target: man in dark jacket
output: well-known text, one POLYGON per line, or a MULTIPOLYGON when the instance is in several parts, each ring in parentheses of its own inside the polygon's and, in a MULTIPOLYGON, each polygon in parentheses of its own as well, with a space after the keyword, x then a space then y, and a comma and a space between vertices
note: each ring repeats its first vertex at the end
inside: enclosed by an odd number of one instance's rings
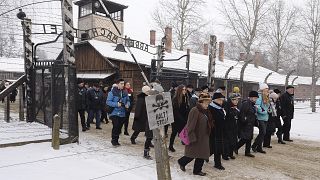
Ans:
POLYGON ((213 118, 214 122, 214 127, 211 131, 210 138, 210 155, 214 154, 214 160, 215 164, 214 167, 220 170, 226 169, 222 166, 221 161, 221 157, 223 153, 223 147, 224 143, 223 142, 224 136, 224 132, 223 132, 225 124, 225 112, 222 106, 225 100, 225 96, 224 96, 219 92, 215 92, 212 99, 213 101, 209 106, 209 110, 213 118))
POLYGON ((119 140, 119 136, 121 132, 122 127, 125 121, 126 113, 126 109, 128 109, 130 105, 130 100, 128 94, 128 93, 124 88, 124 83, 125 83, 123 79, 118 79, 116 82, 117 86, 112 89, 108 94, 107 101, 107 105, 113 108, 114 108, 110 114, 110 118, 112 121, 113 126, 112 131, 112 140, 111 142, 113 146, 118 146, 120 145, 118 141, 119 140))
POLYGON ((79 81, 78 86, 77 103, 77 109, 80 116, 82 128, 82 131, 86 131, 87 129, 86 123, 85 120, 85 112, 87 108, 87 98, 86 94, 87 94, 85 86, 84 88, 84 83, 83 81, 79 81))
POLYGON ((101 130, 102 128, 100 127, 101 121, 101 110, 103 106, 103 94, 98 83, 95 83, 93 87, 87 91, 87 95, 88 113, 87 127, 89 128, 90 127, 90 123, 93 122, 94 117, 96 120, 96 129, 97 129, 101 130))
POLYGON ((226 103, 224 108, 226 112, 225 122, 224 133, 224 152, 223 156, 222 156, 224 160, 235 159, 235 157, 233 153, 236 148, 237 143, 238 139, 237 138, 238 134, 238 130, 237 126, 239 114, 239 110, 237 107, 240 97, 239 95, 235 93, 231 93, 226 103))
POLYGON ((285 93, 280 97, 281 109, 281 115, 284 122, 283 127, 283 140, 286 141, 292 142, 293 140, 290 139, 291 120, 293 119, 294 115, 294 87, 290 85, 286 87, 286 93, 285 93))
POLYGON ((256 101, 259 97, 258 92, 252 90, 249 94, 249 98, 246 100, 244 100, 241 106, 239 118, 238 129, 239 127, 239 136, 240 140, 237 145, 237 149, 236 149, 235 153, 238 154, 238 149, 239 149, 245 144, 246 144, 245 149, 245 156, 251 157, 255 157, 250 152, 251 146, 251 142, 253 138, 253 134, 254 126, 255 122, 257 121, 256 112, 257 111, 255 105, 256 101))

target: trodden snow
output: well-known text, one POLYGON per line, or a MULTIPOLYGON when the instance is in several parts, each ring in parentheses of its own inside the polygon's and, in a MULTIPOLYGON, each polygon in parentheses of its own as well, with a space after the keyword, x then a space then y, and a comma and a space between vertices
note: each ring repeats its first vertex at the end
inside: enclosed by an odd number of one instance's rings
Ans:
MULTIPOLYGON (((105 132, 102 137, 95 134, 87 132, 80 135, 80 144, 71 144, 60 146, 60 150, 53 150, 50 143, 29 144, 23 146, 0 148, 0 169, 1 179, 8 180, 38 180, 42 179, 51 180, 74 180, 113 179, 148 180, 152 180, 156 179, 156 165, 155 160, 146 160, 142 158, 142 142, 145 138, 140 136, 139 145, 133 146, 128 143, 124 143, 121 147, 113 148, 109 141, 109 132, 105 132)), ((293 139, 297 139, 310 140, 320 142, 320 133, 319 129, 320 125, 319 113, 312 113, 308 103, 297 103, 295 107, 295 117, 292 123, 292 135, 293 139)), ((186 173, 180 171, 176 165, 171 165, 171 170, 173 179, 198 179, 201 177, 193 176, 191 171, 193 164, 192 162, 188 168, 186 173)), ((1 136, 6 136, 6 133, 2 133, 1 136)), ((279 178, 284 175, 279 174, 279 178)), ((14 127, 11 132, 15 131, 14 127)), ((121 137, 124 139, 129 137, 121 137)), ((1 123, 3 127, 4 122, 1 123)))

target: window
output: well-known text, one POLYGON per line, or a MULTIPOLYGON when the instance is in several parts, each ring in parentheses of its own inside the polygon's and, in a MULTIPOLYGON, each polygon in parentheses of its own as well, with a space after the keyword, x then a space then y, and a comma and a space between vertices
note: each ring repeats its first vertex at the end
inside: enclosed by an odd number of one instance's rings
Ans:
POLYGON ((92 4, 91 3, 80 7, 80 17, 82 17, 92 13, 92 4))

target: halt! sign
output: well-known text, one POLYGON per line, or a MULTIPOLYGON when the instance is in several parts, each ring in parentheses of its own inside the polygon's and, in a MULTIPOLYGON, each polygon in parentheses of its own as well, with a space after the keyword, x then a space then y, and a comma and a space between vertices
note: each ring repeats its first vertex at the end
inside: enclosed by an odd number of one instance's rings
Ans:
POLYGON ((148 121, 150 130, 165 126, 169 124, 174 122, 173 112, 171 98, 170 92, 164 92, 166 93, 162 93, 155 95, 147 96, 145 99, 146 103, 146 107, 148 116, 148 121))

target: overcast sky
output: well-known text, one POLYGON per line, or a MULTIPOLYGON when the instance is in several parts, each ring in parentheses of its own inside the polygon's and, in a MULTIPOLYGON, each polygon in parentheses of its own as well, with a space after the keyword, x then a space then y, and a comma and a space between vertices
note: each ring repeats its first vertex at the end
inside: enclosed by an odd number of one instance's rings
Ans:
MULTIPOLYGON (((156 28, 151 16, 152 13, 158 4, 160 0, 110 0, 128 6, 124 13, 124 34, 130 37, 130 38, 149 43, 149 31, 156 28)), ((46 23, 61 24, 61 15, 60 2, 51 2, 42 4, 24 7, 23 10, 32 21, 36 23, 46 23)), ((219 4, 218 0, 205 0, 207 3, 203 10, 203 15, 206 20, 209 21, 211 30, 217 37, 219 41, 224 41, 232 32, 224 28, 224 20, 217 10, 219 4)), ((22 41, 22 33, 20 21, 15 17, 18 10, 10 12, 5 16, 0 17, 1 27, 1 33, 8 33, 14 32, 18 34, 15 40, 22 41)), ((15 1, 7 0, 5 4, 1 4, 0 8, 2 13, 10 8, 18 7, 18 4, 23 5, 31 2, 44 1, 42 0, 19 0, 15 1)), ((41 35, 34 35, 33 39, 36 43, 51 40, 55 38, 55 35, 49 35, 45 36, 41 35)), ((55 43, 45 48, 48 54, 51 52, 55 54, 61 49, 61 43, 55 43)), ((301 7, 306 0, 287 0, 287 4, 290 4, 301 7)), ((77 25, 78 8, 74 6, 74 24, 77 25)), ((41 26, 36 26, 32 26, 33 32, 41 31, 41 26)), ((164 35, 160 32, 157 32, 157 41, 164 35)))
MULTIPOLYGON (((125 27, 124 25, 125 34, 132 38, 149 43, 149 31, 155 28, 151 15, 152 12, 158 4, 158 0, 113 0, 113 1, 129 6, 125 11, 124 15, 125 27)), ((203 15, 206 20, 210 21, 211 26, 215 29, 213 31, 216 36, 217 34, 218 41, 222 41, 226 39, 226 38, 231 32, 225 29, 223 25, 224 21, 217 9, 219 5, 219 0, 204 0, 207 2, 205 7, 203 11, 203 15)), ((287 3, 291 5, 300 6, 306 1, 304 0, 287 0, 287 3)), ((162 32, 157 32, 158 39, 164 35, 159 33, 162 32)))

